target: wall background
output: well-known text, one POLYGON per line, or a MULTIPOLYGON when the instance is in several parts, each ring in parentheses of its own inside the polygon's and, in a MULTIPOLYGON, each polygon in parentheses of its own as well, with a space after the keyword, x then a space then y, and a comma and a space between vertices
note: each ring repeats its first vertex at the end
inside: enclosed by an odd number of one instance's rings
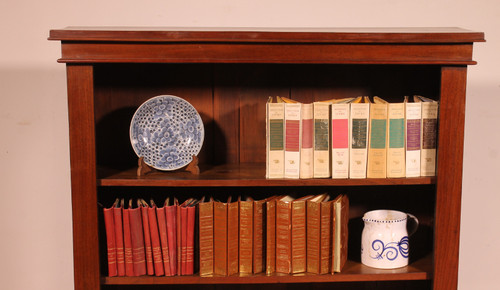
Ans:
POLYGON ((49 30, 69 26, 181 26, 320 27, 377 27, 400 26, 413 27, 456 26, 485 32, 487 42, 475 44, 474 58, 479 65, 469 67, 466 120, 459 289, 491 289, 497 280, 500 255, 500 215, 496 213, 500 200, 499 189, 495 184, 500 176, 498 143, 500 138, 497 127, 500 123, 500 115, 497 110, 500 105, 500 3, 496 0, 426 0, 418 1, 396 0, 309 1, 287 0, 262 1, 224 0, 201 1, 189 0, 157 0, 135 1, 126 0, 90 1, 57 0, 37 1, 20 0, 0 2, 0 98, 0 233, 0 275, 4 289, 73 289, 71 204, 70 195, 67 107, 64 65, 55 62, 60 56, 60 43, 47 41, 49 30))

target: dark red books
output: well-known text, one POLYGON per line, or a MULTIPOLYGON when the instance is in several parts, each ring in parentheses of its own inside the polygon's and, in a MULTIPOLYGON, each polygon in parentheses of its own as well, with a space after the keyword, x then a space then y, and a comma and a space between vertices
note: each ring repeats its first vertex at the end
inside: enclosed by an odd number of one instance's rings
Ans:
POLYGON ((123 209, 123 224, 124 242, 124 246, 125 268, 125 276, 135 276, 134 271, 133 257, 132 250, 132 243, 130 223, 129 209, 125 207, 123 198, 121 201, 121 205, 123 209))
MULTIPOLYGON (((155 276, 163 276, 164 274, 163 260, 162 256, 160 240, 159 231, 156 212, 156 205, 152 199, 151 202, 147 209, 148 209, 149 226, 151 238, 151 242, 153 258, 154 272, 155 276)), ((147 203, 143 200, 141 202, 147 206, 147 203)))
POLYGON ((113 208, 114 210, 114 205, 110 208, 104 208, 103 213, 104 211, 104 218, 106 233, 106 237, 108 265, 108 276, 112 277, 117 275, 117 265, 116 254, 117 256, 116 249, 116 241, 114 221, 114 215, 113 208))
POLYGON ((144 275, 147 273, 146 266, 146 260, 144 239, 144 235, 141 210, 139 207, 133 208, 132 204, 132 200, 130 200, 129 207, 130 230, 131 234, 132 248, 132 253, 134 269, 134 275, 137 276, 144 275))
POLYGON ((170 275, 178 275, 177 260, 177 204, 171 205, 169 203, 169 199, 167 198, 164 205, 165 209, 166 222, 167 230, 167 234, 169 254, 170 268, 170 275))
POLYGON ((123 224, 122 220, 123 204, 123 199, 121 203, 119 199, 117 199, 113 205, 114 224, 115 232, 116 259, 118 276, 125 276, 125 266, 124 247, 123 224))
MULTIPOLYGON (((160 237, 161 251, 162 259, 163 257, 164 272, 166 276, 172 276, 170 261, 167 228, 167 221, 166 216, 165 205, 168 204, 168 197, 165 202, 164 207, 156 207, 156 213, 158 224, 159 237, 160 237)), ((155 201, 151 200, 151 204, 153 205, 155 201)))
POLYGON ((144 243, 146 259, 147 273, 149 275, 154 275, 154 270, 152 250, 151 241, 151 237, 149 223, 148 211, 148 207, 147 203, 143 203, 141 199, 137 199, 137 204, 141 211, 143 227, 144 243))

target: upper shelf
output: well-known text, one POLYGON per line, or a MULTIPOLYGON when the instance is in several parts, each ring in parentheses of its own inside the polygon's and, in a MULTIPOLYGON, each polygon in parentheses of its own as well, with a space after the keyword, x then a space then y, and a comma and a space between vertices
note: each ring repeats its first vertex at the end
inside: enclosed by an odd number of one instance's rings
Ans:
POLYGON ((141 177, 137 176, 136 169, 131 169, 124 171, 115 171, 101 170, 97 185, 102 186, 164 186, 187 187, 203 187, 210 186, 229 187, 250 186, 283 186, 287 187, 294 186, 359 186, 382 185, 404 185, 435 184, 437 178, 433 177, 381 179, 270 179, 265 179, 265 164, 257 163, 248 163, 246 164, 235 164, 216 166, 205 168, 201 166, 201 171, 200 175, 192 175, 191 173, 178 171, 174 172, 153 172, 141 177))

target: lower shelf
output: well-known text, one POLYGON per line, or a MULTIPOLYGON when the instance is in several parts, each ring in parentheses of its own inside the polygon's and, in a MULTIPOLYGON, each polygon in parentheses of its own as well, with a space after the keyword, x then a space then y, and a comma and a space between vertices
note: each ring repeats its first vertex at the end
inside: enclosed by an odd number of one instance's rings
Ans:
POLYGON ((158 277, 154 276, 128 277, 103 277, 101 283, 108 285, 142 285, 165 284, 262 284, 285 283, 311 283, 334 282, 373 281, 423 280, 429 280, 432 276, 432 257, 428 256, 417 261, 406 267, 390 270, 374 269, 352 261, 347 262, 342 272, 331 275, 327 274, 323 275, 309 274, 308 273, 291 275, 283 274, 278 274, 268 275, 264 274, 248 275, 235 275, 227 277, 219 276, 205 277, 201 277, 197 275, 189 276, 158 277))

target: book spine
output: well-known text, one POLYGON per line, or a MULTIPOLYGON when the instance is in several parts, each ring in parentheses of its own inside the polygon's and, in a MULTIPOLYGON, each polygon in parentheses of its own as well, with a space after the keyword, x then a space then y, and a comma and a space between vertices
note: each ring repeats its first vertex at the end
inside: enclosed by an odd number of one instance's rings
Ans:
POLYGON ((146 275, 147 271, 144 241, 144 234, 140 208, 136 208, 132 209, 129 209, 130 225, 131 236, 132 246, 132 251, 134 267, 134 275, 137 276, 146 275))
POLYGON ((298 179, 300 176, 300 155, 301 135, 302 131, 301 127, 301 112, 302 104, 298 103, 286 103, 285 106, 285 164, 284 171, 285 169, 284 177, 289 178, 298 179))
POLYGON ((134 267, 132 249, 132 244, 131 231, 130 224, 129 209, 123 209, 123 222, 124 242, 124 246, 125 268, 125 275, 131 277, 129 276, 134 276, 134 267))
POLYGON ((161 254, 164 268, 164 272, 166 276, 171 276, 170 260, 169 251, 168 240, 167 227, 166 218, 165 207, 160 208, 156 208, 156 213, 158 224, 158 229, 160 241, 161 249, 161 254))
POLYGON ((422 146, 421 153, 421 176, 436 176, 436 156, 437 130, 438 108, 438 102, 421 102, 422 110, 422 122, 421 126, 422 130, 422 138, 421 142, 422 146))
POLYGON ((187 243, 187 234, 188 230, 187 226, 188 216, 188 208, 184 206, 180 206, 181 218, 181 275, 187 275, 187 243))
POLYGON ((349 200, 347 195, 342 195, 341 204, 341 211, 340 215, 341 219, 340 224, 340 247, 339 254, 340 252, 339 266, 336 271, 341 272, 344 266, 347 261, 348 251, 348 233, 349 211, 349 200))
POLYGON ((387 167, 387 178, 400 178, 406 176, 405 153, 405 107, 404 103, 388 103, 388 132, 387 167))
POLYGON ((238 273, 239 269, 239 208, 239 204, 237 201, 228 204, 227 233, 228 233, 227 244, 227 257, 228 261, 227 268, 228 275, 232 275, 238 273))
POLYGON ((153 256, 154 270, 154 274, 157 276, 161 276, 165 275, 163 265, 163 261, 158 226, 156 214, 156 207, 148 207, 147 209, 148 213, 150 233, 151 237, 151 244, 153 256))
POLYGON ((314 178, 313 165, 313 154, 314 150, 313 145, 314 134, 313 113, 313 104, 302 104, 302 136, 300 154, 300 178, 305 179, 314 178))
POLYGON ((240 201, 239 204, 239 265, 239 273, 251 274, 253 271, 252 264, 253 266, 253 201, 240 201))
POLYGON ((214 201, 199 203, 199 238, 200 260, 200 276, 211 275, 214 273, 214 206, 214 201))
POLYGON ((420 164, 421 158, 420 154, 421 150, 421 103, 406 103, 406 177, 420 177, 420 164))
POLYGON ((265 254, 266 260, 266 274, 272 274, 276 272, 276 201, 267 201, 266 204, 266 256, 265 254))
POLYGON ((154 275, 154 270, 153 255, 151 241, 151 237, 149 223, 148 212, 148 208, 144 206, 141 206, 140 208, 142 216, 143 228, 144 240, 144 244, 146 256, 146 264, 147 274, 150 275, 154 275))
POLYGON ((177 205, 174 205, 176 209, 175 211, 176 215, 176 241, 177 251, 176 249, 177 264, 176 269, 177 267, 177 275, 182 275, 182 243, 181 238, 182 240, 182 235, 181 206, 177 205))
POLYGON ((349 126, 350 104, 332 104, 332 158, 332 178, 344 179, 349 177, 349 126))
POLYGON ((261 200, 257 201, 254 201, 253 206, 253 273, 260 273, 264 271, 265 260, 264 249, 265 248, 264 241, 265 243, 264 234, 264 217, 265 219, 264 210, 265 200, 261 200))
POLYGON ((307 212, 306 210, 307 218, 307 272, 312 273, 319 274, 320 268, 320 228, 321 225, 320 220, 320 203, 311 201, 307 201, 307 212))
POLYGON ((307 260, 306 253, 306 200, 301 200, 299 201, 293 201, 291 207, 291 219, 292 223, 291 230, 291 242, 292 248, 291 269, 291 273, 302 273, 306 271, 306 264, 307 260))
POLYGON ((220 202, 214 202, 214 274, 226 276, 227 274, 227 209, 227 204, 220 202))
POLYGON ((177 207, 173 205, 165 207, 165 211, 167 230, 168 247, 169 251, 170 271, 170 275, 177 275, 177 219, 177 215, 176 213, 177 207))
POLYGON ((194 275, 194 244, 195 228, 196 210, 196 206, 191 206, 187 208, 187 232, 186 263, 186 275, 194 275))
POLYGON ((329 131, 330 117, 330 103, 313 103, 314 109, 314 141, 313 166, 314 178, 327 178, 331 176, 330 169, 330 151, 329 153, 330 145, 329 131))
POLYGON ((107 250, 108 272, 108 276, 113 277, 118 275, 117 268, 117 260, 116 243, 115 238, 116 240, 115 232, 114 217, 113 208, 104 208, 104 217, 106 233, 107 250))
POLYGON ((276 272, 288 274, 291 273, 291 202, 277 201, 276 204, 276 272))
POLYGON ((114 207, 113 210, 114 217, 115 235, 116 250, 117 272, 118 276, 125 276, 125 266, 124 245, 123 226, 122 211, 123 211, 122 207, 114 207))
POLYGON ((284 178, 284 103, 267 103, 267 128, 266 132, 267 138, 267 150, 266 178, 284 178))
POLYGON ((332 249, 331 237, 332 227, 332 208, 333 204, 330 200, 329 202, 322 202, 320 208, 320 267, 319 274, 326 274, 331 271, 332 255, 331 257, 332 249))
POLYGON ((387 176, 386 169, 387 171, 387 104, 370 104, 369 142, 367 168, 367 178, 386 178, 387 176))
POLYGON ((366 178, 367 162, 368 124, 370 103, 351 103, 350 120, 351 129, 350 134, 350 153, 349 176, 351 178, 366 178))

